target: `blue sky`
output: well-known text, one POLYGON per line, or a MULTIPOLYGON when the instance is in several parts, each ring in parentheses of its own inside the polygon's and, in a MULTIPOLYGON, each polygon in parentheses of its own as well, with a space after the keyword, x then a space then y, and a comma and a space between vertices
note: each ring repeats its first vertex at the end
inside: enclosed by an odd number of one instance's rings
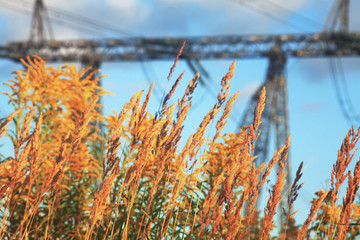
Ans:
MULTIPOLYGON (((127 37, 132 36, 163 37, 190 36, 211 36, 223 34, 275 34, 320 32, 334 1, 324 0, 311 1, 307 0, 295 0, 291 1, 281 0, 251 0, 253 8, 245 7, 241 0, 129 0, 125 1, 113 0, 56 0, 44 2, 54 9, 66 11, 74 15, 83 16, 103 23, 113 25, 125 34, 116 34, 100 29, 94 34, 70 28, 63 24, 52 24, 55 34, 55 39, 81 39, 127 37)), ((345 135, 351 126, 343 116, 338 103, 334 86, 329 69, 329 60, 324 58, 318 59, 298 59, 290 58, 287 65, 289 121, 291 135, 291 146, 292 176, 302 160, 305 165, 303 180, 306 182, 294 208, 303 212, 302 220, 310 207, 309 203, 317 190, 328 188, 332 165, 336 161, 337 152, 345 135)), ((160 90, 166 86, 166 78, 173 61, 156 61, 152 62, 140 63, 127 62, 102 64, 102 73, 109 76, 103 79, 103 87, 116 95, 104 97, 105 113, 110 113, 112 109, 119 111, 124 103, 136 92, 149 87, 149 81, 155 81, 156 87, 160 90), (150 76, 148 80, 143 72, 144 67, 150 76)), ((232 116, 225 131, 234 132, 251 95, 264 79, 267 66, 267 59, 242 60, 238 58, 236 66, 236 74, 232 81, 232 94, 240 90, 240 96, 233 109, 232 116)), ((31 11, 31 0, 0 0, 0 26, 0 45, 5 45, 7 41, 24 40, 29 38, 30 16, 23 13, 31 11), (22 8, 21 12, 12 10, 22 8)), ((226 72, 232 61, 228 60, 201 61, 213 80, 208 85, 211 91, 201 86, 195 91, 194 102, 195 109, 191 111, 185 126, 184 136, 195 131, 202 118, 216 101, 214 94, 208 92, 218 92, 221 78, 226 72)), ((360 113, 360 81, 359 58, 341 58, 349 96, 358 113, 360 113)), ((7 59, 0 59, 0 84, 13 77, 11 72, 22 66, 7 59)), ((352 1, 350 9, 350 31, 360 31, 360 19, 357 15, 360 10, 360 1, 352 1)), ((173 76, 174 80, 184 69, 188 69, 184 77, 177 96, 181 95, 187 83, 194 75, 184 62, 180 62, 173 76)), ((0 117, 6 116, 12 109, 7 106, 5 97, 0 96, 0 117)), ((153 113, 160 106, 157 97, 153 95, 150 109, 153 113)), ((1 84, 0 91, 9 90, 1 84)), ((355 128, 360 125, 357 121, 355 128)))

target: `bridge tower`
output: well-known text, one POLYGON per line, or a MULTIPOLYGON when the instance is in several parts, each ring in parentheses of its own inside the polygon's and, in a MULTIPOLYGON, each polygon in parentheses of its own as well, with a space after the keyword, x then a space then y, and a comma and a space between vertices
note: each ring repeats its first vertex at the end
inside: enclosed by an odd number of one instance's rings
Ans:
MULTIPOLYGON (((287 85, 286 72, 286 62, 287 58, 282 48, 281 43, 277 42, 270 49, 267 56, 269 61, 265 81, 252 96, 241 123, 242 126, 251 124, 254 110, 262 88, 266 87, 266 104, 262 116, 261 133, 255 147, 254 153, 257 157, 256 162, 257 166, 264 162, 268 161, 269 148, 271 141, 271 137, 275 137, 275 146, 277 150, 284 145, 289 134, 288 113, 287 85), (274 130, 274 136, 271 135, 274 130)), ((336 0, 336 1, 330 13, 324 28, 324 33, 348 33, 349 27, 349 0, 336 0)), ((287 216, 286 212, 288 208, 288 194, 292 183, 291 170, 291 160, 289 153, 285 170, 287 171, 286 182, 283 192, 283 198, 279 205, 280 223, 281 228, 286 227, 287 216)))

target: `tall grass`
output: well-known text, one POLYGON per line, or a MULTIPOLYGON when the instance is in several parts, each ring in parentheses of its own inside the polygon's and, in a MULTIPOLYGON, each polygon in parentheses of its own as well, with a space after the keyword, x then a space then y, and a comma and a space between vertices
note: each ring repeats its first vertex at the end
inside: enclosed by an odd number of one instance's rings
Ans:
MULTIPOLYGON (((96 110, 102 108, 97 99, 108 92, 98 86, 99 78, 89 69, 77 71, 74 66, 66 64, 57 70, 49 66, 38 56, 23 62, 27 69, 16 72, 14 79, 5 84, 11 88, 6 94, 15 111, 2 121, 0 127, 0 137, 9 137, 15 154, 8 156, 1 155, 0 174, 1 219, 0 239, 269 239, 277 221, 275 213, 281 200, 285 182, 287 158, 290 142, 290 136, 283 147, 277 150, 269 162, 255 167, 254 145, 260 133, 261 115, 265 105, 266 89, 262 90, 254 115, 253 124, 243 127, 238 134, 222 132, 234 103, 240 93, 230 96, 230 81, 234 75, 235 61, 220 82, 221 90, 214 105, 204 117, 197 129, 180 148, 180 141, 185 121, 192 104, 191 98, 200 78, 198 73, 190 81, 181 99, 173 100, 174 93, 183 77, 183 73, 175 80, 169 92, 164 97, 157 113, 151 114, 148 110, 153 84, 142 101, 143 92, 136 93, 123 107, 119 113, 105 117, 96 110), (257 200, 272 170, 278 163, 277 180, 271 191, 263 215, 258 211, 257 200), (105 126, 102 133, 95 123, 97 120, 105 126), (215 132, 211 138, 205 132, 211 127, 215 132)), ((295 224, 293 206, 301 187, 302 163, 299 167, 289 192, 286 227, 275 239, 302 239, 306 238, 335 239, 356 238, 359 234, 359 205, 354 203, 360 180, 360 164, 359 159, 353 171, 349 171, 348 167, 353 158, 360 131, 351 129, 344 139, 331 175, 331 189, 326 192, 320 190, 312 202, 309 215, 303 224, 295 224), (339 191, 346 178, 348 183, 346 194, 343 201, 339 201, 339 191)), ((169 73, 168 81, 170 82, 183 47, 182 47, 169 73)))

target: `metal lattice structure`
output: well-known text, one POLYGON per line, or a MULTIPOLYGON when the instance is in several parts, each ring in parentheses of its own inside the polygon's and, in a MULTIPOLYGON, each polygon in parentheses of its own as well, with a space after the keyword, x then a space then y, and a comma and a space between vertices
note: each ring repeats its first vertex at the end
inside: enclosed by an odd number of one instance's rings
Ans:
MULTIPOLYGON (((258 166, 268 159, 269 146, 271 141, 272 131, 275 132, 275 143, 276 149, 280 149, 284 145, 289 134, 288 121, 287 94, 287 82, 285 72, 287 57, 280 45, 276 45, 269 50, 269 62, 265 82, 259 88, 251 98, 249 106, 243 118, 241 125, 242 126, 251 124, 253 120, 253 112, 255 108, 262 88, 265 87, 266 91, 266 102, 262 117, 262 124, 260 125, 261 133, 255 145, 254 154, 258 157, 255 161, 256 165, 258 166)), ((286 170, 287 171, 284 195, 287 197, 286 190, 289 189, 292 181, 291 174, 290 156, 288 155, 286 170)), ((285 196, 281 201, 279 206, 281 214, 281 223, 286 223, 286 218, 287 214, 281 209, 287 209, 287 199, 285 196)))
POLYGON ((16 60, 33 55, 39 55, 45 60, 51 62, 76 61, 82 61, 87 58, 94 58, 101 62, 130 61, 157 60, 172 60, 177 53, 179 46, 186 40, 186 45, 183 53, 182 58, 199 59, 236 59, 265 58, 269 57, 269 49, 276 45, 280 45, 284 53, 289 57, 306 58, 338 56, 339 57, 358 56, 360 49, 360 32, 354 33, 324 33, 314 34, 264 35, 239 35, 208 37, 166 38, 137 38, 119 39, 85 40, 52 41, 50 40, 34 43, 26 41, 20 42, 9 42, 6 47, 0 48, 0 56, 16 60))

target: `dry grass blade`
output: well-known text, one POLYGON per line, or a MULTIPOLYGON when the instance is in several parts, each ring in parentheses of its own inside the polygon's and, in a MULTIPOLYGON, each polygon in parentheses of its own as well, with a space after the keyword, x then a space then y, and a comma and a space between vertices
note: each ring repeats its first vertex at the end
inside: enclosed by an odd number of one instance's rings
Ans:
POLYGON ((309 228, 310 224, 312 221, 315 215, 318 211, 322 203, 326 196, 327 196, 328 192, 321 191, 319 192, 318 193, 318 198, 314 200, 311 207, 310 212, 308 216, 303 225, 298 233, 297 238, 295 239, 300 240, 305 239, 305 237, 309 228))
POLYGON ((235 72, 234 73, 235 68, 236 60, 234 60, 225 76, 222 78, 221 83, 222 88, 220 92, 217 97, 218 101, 218 107, 221 107, 224 102, 225 102, 228 95, 229 95, 230 89, 231 84, 229 83, 233 76, 234 76, 235 72))
POLYGON ((167 78, 168 81, 170 81, 172 75, 175 70, 177 64, 181 54, 182 54, 182 52, 186 44, 186 41, 184 41, 174 61, 174 63, 170 70, 169 74, 167 78))
POLYGON ((86 108, 84 112, 81 114, 79 119, 75 128, 75 134, 74 138, 72 142, 71 153, 70 155, 72 155, 75 149, 78 145, 80 143, 81 139, 86 133, 88 130, 87 128, 92 118, 92 117, 90 114, 90 113, 93 109, 94 111, 95 105, 98 101, 98 97, 94 98, 86 108))
POLYGON ((352 205, 357 195, 357 192, 359 188, 360 180, 360 158, 359 158, 355 166, 354 171, 352 176, 350 172, 349 171, 348 177, 348 185, 346 195, 343 200, 342 211, 341 209, 340 219, 338 225, 338 233, 337 238, 340 239, 345 239, 345 235, 348 229, 352 212, 352 205))
POLYGON ((23 110, 19 109, 15 111, 8 116, 0 125, 0 139, 4 133, 4 131, 5 133, 8 127, 8 124, 12 121, 15 116, 19 114, 19 113, 23 110))
POLYGON ((292 213, 292 211, 293 205, 297 198, 299 193, 298 193, 304 183, 302 183, 300 184, 299 182, 302 176, 302 172, 303 162, 301 162, 297 170, 294 182, 293 183, 290 190, 290 194, 288 196, 288 207, 287 220, 284 235, 284 237, 286 237, 286 233, 288 225, 289 225, 290 221, 292 221, 292 218, 295 213, 292 213))
POLYGON ((140 124, 142 120, 145 116, 145 111, 149 103, 150 97, 154 86, 154 82, 153 82, 150 87, 143 104, 140 111, 139 118, 139 124, 140 124))
POLYGON ((25 136, 29 133, 31 126, 30 124, 34 115, 35 115, 35 109, 31 107, 30 111, 29 111, 24 120, 24 122, 22 130, 21 129, 19 140, 20 138, 19 144, 22 145, 26 140, 25 136))
POLYGON ((273 226, 273 218, 275 214, 277 207, 279 204, 282 197, 282 194, 281 194, 285 184, 285 179, 287 172, 285 172, 285 168, 288 152, 288 151, 290 144, 290 136, 289 136, 286 142, 284 150, 281 155, 281 157, 278 163, 279 163, 279 167, 277 172, 277 176, 278 178, 271 192, 270 197, 267 203, 266 209, 264 211, 264 217, 262 225, 262 234, 261 239, 268 239, 270 235, 270 232, 273 226))
MULTIPOLYGON (((204 136, 206 128, 215 117, 218 112, 220 112, 220 109, 218 109, 215 107, 209 111, 200 124, 196 132, 192 137, 191 147, 192 145, 192 147, 189 154, 189 158, 188 161, 191 161, 196 154, 198 153, 202 146, 205 140, 204 136)), ((194 160, 190 168, 190 169, 197 163, 194 160)))
MULTIPOLYGON (((230 115, 230 113, 232 109, 234 103, 238 97, 240 93, 239 91, 232 96, 226 104, 222 115, 218 121, 216 125, 216 132, 213 138, 212 143, 214 143, 220 135, 224 127, 227 123, 227 120, 230 115)), ((211 145, 212 148, 215 145, 211 145)))
POLYGON ((112 186, 114 181, 117 176, 119 170, 119 166, 117 164, 112 170, 109 176, 104 180, 100 190, 99 193, 96 193, 93 204, 91 209, 90 216, 89 224, 86 235, 85 239, 89 239, 92 233, 93 228, 95 223, 103 217, 104 217, 104 212, 106 207, 106 203, 111 190, 112 190, 112 186))
POLYGON ((250 141, 251 145, 250 154, 253 155, 254 147, 255 142, 260 133, 260 130, 256 136, 256 131, 257 131, 261 123, 261 117, 265 107, 266 99, 266 89, 267 88, 263 87, 259 96, 259 98, 257 102, 257 105, 254 111, 254 118, 253 122, 250 127, 250 131, 248 135, 249 143, 250 141))
POLYGON ((169 92, 165 97, 162 104, 162 109, 160 115, 164 114, 164 113, 167 108, 167 104, 169 100, 170 100, 174 93, 176 89, 180 82, 180 81, 183 77, 185 73, 185 71, 183 71, 179 77, 177 79, 173 85, 170 91, 169 92))
MULTIPOLYGON (((332 209, 335 212, 336 205, 339 197, 339 191, 348 174, 345 174, 356 152, 354 149, 357 143, 360 138, 360 127, 356 133, 353 127, 348 132, 343 141, 340 149, 338 152, 337 162, 333 165, 333 169, 331 175, 331 186, 330 195, 331 199, 330 201, 332 209)), ((335 218, 335 214, 331 215, 330 225, 328 229, 328 233, 330 236, 332 232, 334 232, 336 227, 337 227, 335 218)))
POLYGON ((266 91, 265 87, 263 87, 260 94, 255 111, 254 115, 253 128, 256 129, 258 128, 261 122, 260 120, 261 118, 262 112, 264 111, 266 99, 266 91))
POLYGON ((337 199, 338 192, 341 185, 344 181, 346 178, 345 172, 352 160, 356 151, 351 152, 355 147, 360 137, 360 129, 359 127, 358 132, 355 132, 353 127, 348 133, 344 139, 341 147, 339 151, 338 152, 338 157, 335 165, 334 165, 331 177, 332 194, 331 192, 332 200, 332 205, 334 206, 337 199))

